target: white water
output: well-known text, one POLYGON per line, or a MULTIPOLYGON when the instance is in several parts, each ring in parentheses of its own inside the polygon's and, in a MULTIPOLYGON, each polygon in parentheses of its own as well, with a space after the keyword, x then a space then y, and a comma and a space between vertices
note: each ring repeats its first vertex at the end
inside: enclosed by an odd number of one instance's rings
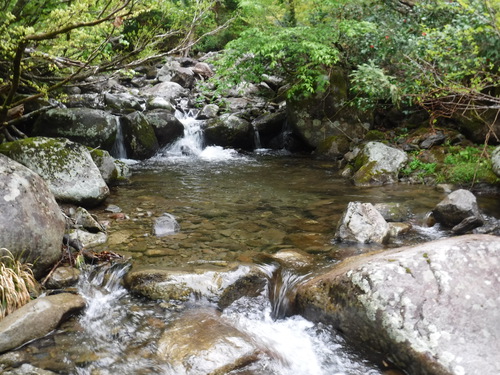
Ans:
POLYGON ((112 148, 111 153, 112 156, 118 159, 127 159, 127 152, 125 147, 125 143, 122 126, 119 117, 115 116, 116 128, 117 131, 116 134, 115 142, 112 148))
POLYGON ((199 159, 209 161, 219 161, 232 160, 242 158, 235 149, 225 149, 219 146, 209 146, 205 147, 204 142, 202 125, 204 121, 196 120, 196 113, 191 110, 186 113, 180 111, 176 111, 175 115, 184 126, 184 136, 172 144, 164 148, 155 158, 157 161, 166 158, 171 160, 188 159, 199 159))
MULTIPOLYGON (((78 356, 88 359, 74 369, 77 375, 104 374, 163 374, 167 375, 194 374, 204 374, 202 369, 185 369, 174 366, 164 360, 156 357, 157 341, 163 329, 151 326, 150 322, 162 320, 166 326, 184 313, 161 309, 158 302, 146 304, 131 297, 120 284, 120 279, 127 271, 129 267, 123 263, 109 268, 103 268, 86 272, 79 286, 80 292, 87 300, 87 308, 80 319, 81 328, 75 343, 64 349, 71 357, 73 351, 79 350, 78 356)), ((299 316, 276 320, 272 317, 272 307, 266 292, 258 297, 242 297, 224 310, 220 318, 223 323, 231 325, 251 337, 252 342, 262 353, 257 361, 244 367, 244 373, 274 375, 379 375, 380 371, 347 352, 343 340, 325 326, 315 324, 299 316)), ((208 302, 194 301, 186 309, 206 308, 208 302)), ((220 358, 224 361, 225 354, 220 352, 220 358)), ((238 369, 227 374, 239 374, 238 369)))

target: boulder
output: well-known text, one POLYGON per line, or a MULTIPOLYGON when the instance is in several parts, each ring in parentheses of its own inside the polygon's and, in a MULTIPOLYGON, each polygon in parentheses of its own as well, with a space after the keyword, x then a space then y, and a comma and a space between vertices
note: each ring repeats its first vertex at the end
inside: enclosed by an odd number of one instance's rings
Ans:
POLYGON ((497 147, 493 152, 491 156, 492 168, 494 173, 499 177, 500 177, 500 147, 497 147))
POLYGON ((353 177, 354 185, 361 186, 380 185, 396 183, 398 180, 399 171, 409 159, 404 151, 391 147, 379 142, 368 142, 356 158, 354 162, 356 172, 353 177))
POLYGON ((299 286, 297 293, 297 305, 304 316, 312 320, 328 322, 343 333, 348 340, 360 343, 382 353, 390 353, 391 360, 410 374, 425 375, 495 374, 500 372, 500 358, 498 354, 500 339, 499 313, 500 309, 500 273, 500 242, 497 237, 486 235, 465 235, 413 246, 389 250, 383 252, 352 257, 335 266, 328 272, 315 277, 299 286))
POLYGON ((122 127, 125 141, 125 145, 128 157, 139 160, 143 160, 151 157, 158 151, 159 147, 158 141, 153 128, 144 115, 139 112, 134 112, 121 118, 122 127))
POLYGON ((53 289, 60 289, 70 287, 75 285, 78 281, 81 273, 79 269, 72 267, 57 267, 51 274, 46 284, 46 288, 53 289))
POLYGON ((374 207, 371 203, 350 202, 338 224, 335 236, 338 240, 345 242, 374 243, 384 244, 389 240, 390 232, 390 228, 388 224, 379 212, 374 207))
POLYGON ((350 140, 363 139, 366 133, 370 128, 373 121, 371 113, 346 105, 349 99, 348 78, 347 71, 337 68, 331 72, 330 79, 330 85, 331 89, 327 92, 319 91, 309 98, 298 100, 287 100, 287 118, 290 126, 311 148, 317 148, 322 141, 333 135, 346 135, 350 140))
MULTIPOLYGON (((238 290, 248 290, 248 287, 243 288, 243 284, 251 284, 257 281, 254 276, 257 271, 247 266, 231 266, 217 270, 205 268, 199 268, 191 270, 171 269, 162 268, 158 269, 153 268, 133 269, 127 275, 124 280, 126 287, 134 293, 141 295, 153 300, 176 301, 186 301, 195 295, 204 297, 212 301, 225 300, 224 305, 228 306, 234 299, 230 301, 229 295, 236 299, 243 296, 234 291, 235 284, 238 290)), ((263 285, 260 284, 255 287, 258 289, 263 285)))
POLYGON ((168 361, 172 366, 175 373, 199 375, 208 374, 227 374, 259 360, 260 351, 253 338, 222 319, 219 311, 208 309, 189 310, 185 312, 165 330, 158 343, 158 356, 168 361))
POLYGON ((0 229, 0 247, 7 248, 15 257, 19 257, 22 261, 33 264, 34 275, 39 278, 61 258, 61 246, 65 228, 65 219, 51 192, 43 179, 31 170, 0 153, 0 229))
POLYGON ((175 108, 174 107, 170 101, 162 97, 153 96, 148 99, 147 104, 147 109, 150 110, 159 109, 163 109, 169 111, 170 113, 174 113, 175 112, 175 108))
POLYGON ((85 307, 85 300, 81 296, 68 293, 62 293, 54 295, 41 297, 34 300, 15 311, 0 321, 0 353, 13 349, 32 340, 43 337, 58 327, 59 324, 73 314, 81 310, 85 307))
POLYGON ((89 152, 87 147, 63 138, 56 138, 34 137, 6 143, 0 145, 0 152, 19 162, 40 175, 45 181, 57 200, 84 206, 93 206, 102 202, 109 194, 109 189, 102 177, 89 152))
POLYGON ((104 150, 96 149, 90 149, 89 151, 94 162, 98 168, 106 184, 111 185, 116 185, 128 182, 128 179, 131 173, 127 164, 120 160, 118 160, 111 156, 109 152, 104 150))
POLYGON ((380 203, 374 204, 374 208, 381 213, 384 219, 388 222, 400 222, 407 221, 410 217, 410 209, 405 203, 399 203, 389 202, 387 203, 380 203))
POLYGON ((261 146, 266 148, 270 147, 273 141, 283 133, 285 127, 286 119, 286 111, 279 111, 277 112, 268 112, 261 115, 256 118, 252 121, 252 125, 257 133, 258 131, 261 146))
POLYGON ((254 145, 253 129, 249 122, 234 115, 229 114, 225 114, 216 119, 209 120, 204 131, 205 138, 208 145, 216 145, 224 147, 239 148, 247 150, 252 150, 254 145))
POLYGON ((110 114, 102 110, 86 108, 55 108, 48 111, 39 116, 35 123, 32 135, 35 136, 58 137, 63 137, 75 142, 94 148, 101 148, 109 151, 113 146, 116 136, 118 120, 116 116, 110 114))
POLYGON ((152 87, 144 90, 144 93, 152 96, 156 96, 161 97, 171 102, 175 102, 176 100, 188 95, 188 91, 177 83, 173 82, 168 82, 163 82, 152 87))
POLYGON ((119 113, 130 113, 136 111, 143 111, 146 107, 144 99, 139 98, 128 93, 106 93, 104 96, 105 103, 108 108, 119 113))
POLYGON ((192 71, 196 74, 200 75, 203 78, 210 78, 215 74, 209 65, 209 64, 202 62, 198 62, 192 67, 192 71))
POLYGON ((343 157, 350 149, 350 142, 349 138, 344 135, 333 135, 320 142, 315 152, 318 155, 334 159, 339 159, 343 157))
POLYGON ((218 105, 214 104, 208 104, 207 106, 206 104, 198 114, 196 118, 199 120, 203 120, 207 119, 216 118, 220 109, 218 105))
POLYGON ((184 88, 192 88, 195 82, 195 74, 191 67, 183 67, 179 61, 173 59, 168 61, 158 72, 157 77, 160 82, 174 82, 178 84, 184 88))
POLYGON ((86 209, 82 207, 78 207, 71 216, 71 218, 76 228, 82 228, 92 233, 105 232, 105 230, 101 224, 97 220, 94 216, 89 213, 86 209))
POLYGON ((160 147, 163 147, 174 142, 176 140, 184 135, 184 126, 181 121, 177 119, 171 111, 162 109, 156 109, 145 113, 146 119, 153 128, 160 147))
POLYGON ((478 219, 476 227, 483 225, 476 198, 470 191, 464 189, 460 189, 451 193, 436 206, 432 212, 433 216, 437 222, 443 225, 443 226, 451 228, 459 224, 464 220, 470 217, 474 217, 478 219))

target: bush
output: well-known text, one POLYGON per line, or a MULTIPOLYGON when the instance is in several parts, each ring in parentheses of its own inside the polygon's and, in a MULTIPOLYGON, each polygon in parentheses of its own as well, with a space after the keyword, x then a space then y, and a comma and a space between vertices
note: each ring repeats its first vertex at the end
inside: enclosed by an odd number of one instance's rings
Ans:
POLYGON ((24 305, 30 301, 32 294, 36 295, 37 291, 37 284, 29 264, 23 264, 14 258, 11 252, 6 249, 2 248, 0 252, 0 319, 11 313, 24 305))

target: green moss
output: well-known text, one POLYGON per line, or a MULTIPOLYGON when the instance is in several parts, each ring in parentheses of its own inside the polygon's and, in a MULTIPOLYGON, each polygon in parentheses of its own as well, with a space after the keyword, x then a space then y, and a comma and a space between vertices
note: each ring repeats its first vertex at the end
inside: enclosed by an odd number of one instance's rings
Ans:
POLYGON ((369 130, 365 136, 364 140, 367 141, 382 141, 386 140, 385 134, 381 131, 377 130, 369 130))

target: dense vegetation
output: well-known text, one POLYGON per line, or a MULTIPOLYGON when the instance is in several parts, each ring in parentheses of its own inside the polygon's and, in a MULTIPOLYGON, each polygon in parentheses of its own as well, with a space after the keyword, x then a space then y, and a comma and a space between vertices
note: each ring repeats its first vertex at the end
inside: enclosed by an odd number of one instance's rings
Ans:
POLYGON ((263 74, 284 76, 288 84, 287 96, 296 98, 328 90, 332 68, 341 67, 350 72, 352 104, 364 108, 387 106, 421 106, 431 114, 430 127, 437 117, 470 114, 481 118, 488 127, 498 116, 500 101, 497 84, 500 58, 500 0, 355 0, 169 0, 78 0, 3 0, 0 15, 0 35, 3 42, 0 48, 0 122, 5 131, 9 120, 23 102, 45 96, 71 81, 80 80, 100 72, 118 72, 132 74, 135 67, 171 54, 184 55, 215 50, 224 50, 223 58, 218 60, 217 86, 222 88, 244 79, 259 82, 263 74))

